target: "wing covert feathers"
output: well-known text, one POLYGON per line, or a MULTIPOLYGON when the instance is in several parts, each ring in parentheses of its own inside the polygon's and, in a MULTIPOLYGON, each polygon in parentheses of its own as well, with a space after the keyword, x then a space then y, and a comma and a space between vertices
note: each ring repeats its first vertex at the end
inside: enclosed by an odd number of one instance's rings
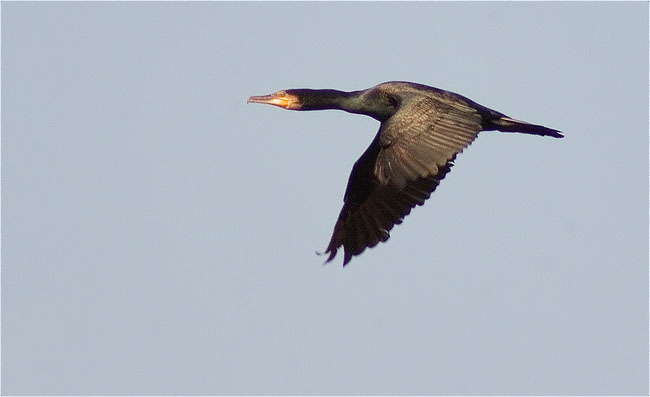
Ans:
POLYGON ((481 129, 481 116, 472 108, 463 109, 425 97, 406 104, 380 128, 380 140, 381 150, 378 155, 375 166, 375 175, 382 184, 390 183, 399 188, 404 188, 406 182, 438 173, 438 167, 445 165, 452 157, 459 153, 475 139, 481 129))

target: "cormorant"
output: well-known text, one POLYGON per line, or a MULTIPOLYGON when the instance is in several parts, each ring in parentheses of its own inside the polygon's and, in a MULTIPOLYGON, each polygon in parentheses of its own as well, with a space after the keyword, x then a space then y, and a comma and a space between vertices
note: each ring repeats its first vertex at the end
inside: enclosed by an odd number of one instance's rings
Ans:
POLYGON ((349 92, 326 89, 288 89, 264 96, 251 96, 247 102, 269 104, 291 110, 312 110, 335 109, 369 116, 381 122, 378 132, 370 145, 353 166, 344 196, 344 204, 335 225, 333 234, 325 253, 330 253, 327 262, 333 260, 342 245, 344 250, 344 266, 355 256, 389 238, 389 232, 395 224, 400 224, 413 207, 423 204, 450 170, 457 154, 470 145, 480 131, 493 130, 562 138, 560 131, 514 119, 479 104, 459 94, 420 84, 405 82, 386 82, 365 90, 349 92))

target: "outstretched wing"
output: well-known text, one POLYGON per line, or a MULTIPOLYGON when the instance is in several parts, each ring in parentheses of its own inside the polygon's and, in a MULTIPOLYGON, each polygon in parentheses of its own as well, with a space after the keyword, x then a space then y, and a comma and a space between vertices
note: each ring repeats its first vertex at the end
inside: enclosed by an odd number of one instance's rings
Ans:
POLYGON ((332 237, 326 251, 329 255, 327 262, 333 260, 342 245, 344 250, 344 266, 351 260, 352 256, 360 254, 367 248, 389 239, 389 232, 395 224, 400 224, 405 216, 417 205, 423 205, 452 167, 455 156, 474 140, 481 129, 481 117, 475 109, 456 101, 445 102, 429 97, 418 97, 410 101, 406 100, 395 114, 381 125, 379 132, 369 147, 354 165, 349 179, 344 198, 344 204, 336 223, 332 237))

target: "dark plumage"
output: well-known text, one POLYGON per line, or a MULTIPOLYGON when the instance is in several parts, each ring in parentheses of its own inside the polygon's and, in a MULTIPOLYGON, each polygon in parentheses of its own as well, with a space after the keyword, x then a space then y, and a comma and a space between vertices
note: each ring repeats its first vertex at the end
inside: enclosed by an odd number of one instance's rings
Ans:
POLYGON ((277 92, 267 96, 250 97, 248 102, 265 103, 293 110, 310 110, 337 109, 370 116, 381 122, 379 130, 371 144, 353 166, 344 197, 344 204, 336 223, 332 237, 326 251, 329 255, 327 262, 332 261, 341 245, 344 250, 344 267, 353 256, 361 254, 364 250, 388 239, 390 231, 395 224, 400 224, 413 207, 423 204, 450 170, 457 154, 470 145, 480 131, 493 130, 563 138, 559 131, 517 120, 478 104, 463 96, 436 88, 410 82, 387 82, 366 90, 350 92, 331 90, 296 89, 277 92))

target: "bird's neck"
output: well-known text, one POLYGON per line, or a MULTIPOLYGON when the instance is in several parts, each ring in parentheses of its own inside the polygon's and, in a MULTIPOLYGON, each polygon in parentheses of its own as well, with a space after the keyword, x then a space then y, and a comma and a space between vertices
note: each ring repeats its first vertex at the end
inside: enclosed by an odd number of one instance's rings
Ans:
POLYGON ((373 101, 367 101, 367 95, 366 91, 356 91, 348 92, 328 89, 318 90, 305 89, 300 91, 300 95, 301 105, 300 110, 321 110, 332 109, 341 110, 352 113, 363 114, 370 116, 379 120, 385 119, 382 109, 372 109, 373 101))
POLYGON ((337 90, 325 89, 302 89, 295 91, 299 91, 299 95, 301 102, 300 110, 317 110, 336 109, 348 111, 352 109, 351 107, 354 101, 354 92, 346 92, 337 90))

